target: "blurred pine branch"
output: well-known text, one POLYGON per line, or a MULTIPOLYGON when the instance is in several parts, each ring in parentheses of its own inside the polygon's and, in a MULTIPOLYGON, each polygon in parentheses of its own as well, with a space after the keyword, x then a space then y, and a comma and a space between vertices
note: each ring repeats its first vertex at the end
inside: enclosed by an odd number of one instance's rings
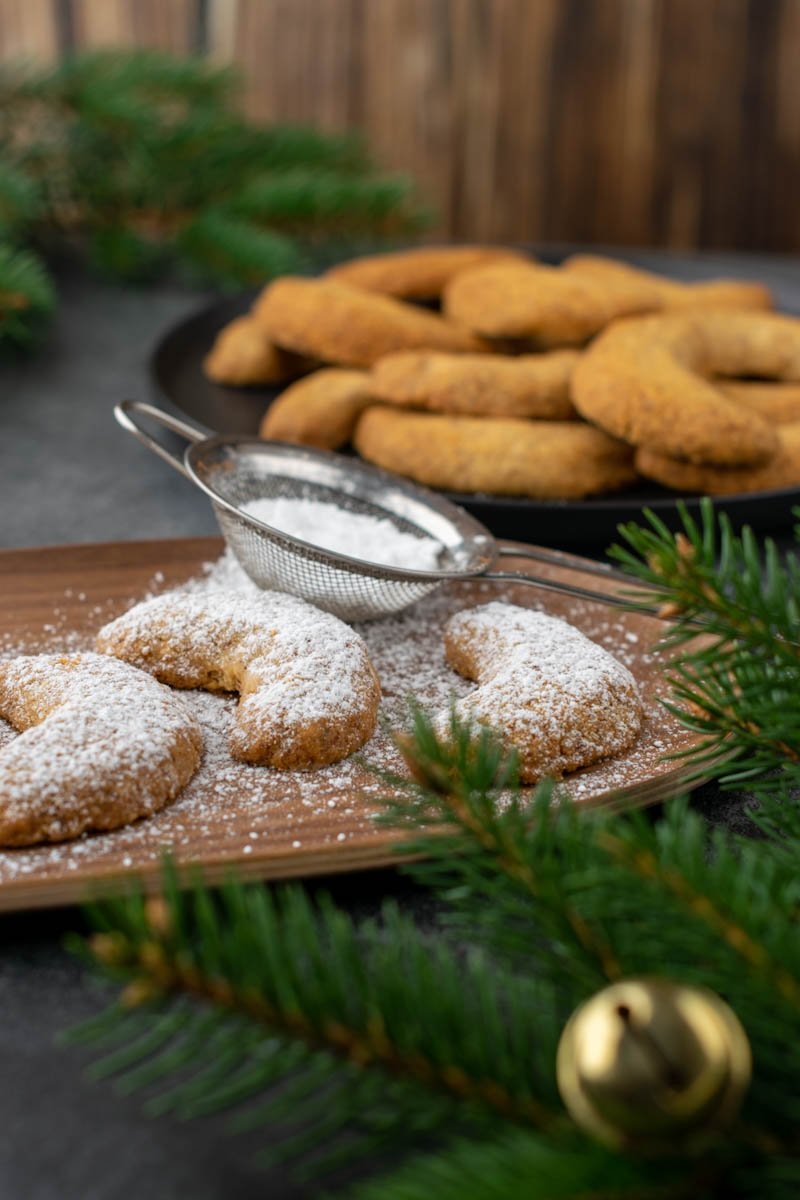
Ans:
POLYGON ((0 242, 0 342, 23 348, 34 339, 42 320, 53 309, 55 297, 50 279, 42 262, 32 253, 14 248, 0 242))
POLYGON ((86 251, 92 264, 114 277, 132 280, 151 279, 174 267, 188 269, 191 276, 232 286, 257 283, 281 273, 312 267, 319 256, 331 258, 331 245, 401 237, 424 226, 429 218, 406 178, 376 172, 359 137, 290 126, 260 126, 245 119, 236 111, 237 76, 199 59, 174 57, 150 50, 101 50, 70 57, 48 71, 5 66, 0 71, 0 339, 25 340, 34 330, 33 316, 43 311, 44 268, 40 267, 37 297, 32 293, 32 260, 18 253, 70 243, 86 251), (6 276, 12 258, 28 270, 28 304, 22 307, 6 276))

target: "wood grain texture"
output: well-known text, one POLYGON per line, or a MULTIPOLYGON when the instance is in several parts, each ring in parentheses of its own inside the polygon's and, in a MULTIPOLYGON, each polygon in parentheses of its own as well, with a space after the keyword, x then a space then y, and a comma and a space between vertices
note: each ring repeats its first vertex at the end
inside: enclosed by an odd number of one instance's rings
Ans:
POLYGON ((61 48, 59 25, 58 0, 0 0, 0 60, 32 60, 42 62, 50 62, 58 58, 61 48))
POLYGON ((72 24, 75 47, 79 49, 113 45, 124 46, 145 46, 177 53, 186 53, 195 46, 194 39, 199 10, 196 0, 71 0, 72 24))
POLYGON ((204 0, 0 0, 0 57, 34 52, 51 59, 58 49, 58 29, 69 29, 76 46, 147 44, 178 51, 201 46, 217 61, 236 63, 244 73, 244 108, 258 119, 310 123, 327 130, 362 130, 376 158, 387 169, 411 172, 440 216, 435 236, 468 240, 581 242, 790 251, 800 248, 800 0, 204 0))
MULTIPOLYGON (((185 879, 201 875, 209 882, 220 882, 234 869, 240 878, 281 878, 347 871, 394 862, 398 834, 377 825, 370 819, 384 786, 356 755, 340 767, 318 772, 283 772, 234 764, 225 751, 211 751, 211 723, 206 729, 206 762, 178 801, 153 817, 124 828, 56 846, 0 850, 0 911, 77 902, 133 876, 149 888, 158 888, 164 851, 169 851, 185 879)), ((0 655, 90 649, 96 629, 153 589, 167 588, 201 573, 202 564, 220 554, 221 540, 208 538, 73 546, 0 552, 0 655)), ((665 686, 650 651, 664 627, 656 619, 513 584, 491 585, 465 583, 450 586, 436 602, 434 623, 424 635, 420 628, 420 607, 407 626, 392 626, 388 647, 392 658, 420 636, 434 639, 423 647, 423 677, 430 675, 430 653, 441 655, 441 624, 450 612, 501 595, 521 604, 540 604, 549 612, 565 617, 624 658, 641 685, 647 713, 643 732, 632 750, 613 762, 596 765, 572 777, 576 798, 585 803, 619 802, 626 806, 656 803, 686 786, 680 771, 663 756, 692 743, 692 736, 654 702, 665 686)), ((573 570, 536 564, 536 572, 602 588, 611 585, 573 570)), ((381 762, 381 732, 361 752, 368 762, 381 762)), ((532 564, 510 558, 503 565, 527 574, 532 564)), ((0 751, 14 733, 0 720, 0 751)), ((407 694, 408 679, 403 676, 402 704, 407 694)))

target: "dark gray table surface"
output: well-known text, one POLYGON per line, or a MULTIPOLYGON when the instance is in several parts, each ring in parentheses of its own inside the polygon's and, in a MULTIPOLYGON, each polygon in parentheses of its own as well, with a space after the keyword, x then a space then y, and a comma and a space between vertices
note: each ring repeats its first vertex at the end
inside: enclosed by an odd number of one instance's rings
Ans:
MULTIPOLYGON (((0 917, 3 950, 0 967, 0 1196, 4 1200, 126 1200, 143 1195, 162 1200, 192 1195, 193 1200, 253 1200, 307 1195, 276 1174, 265 1174, 253 1160, 266 1135, 230 1138, 221 1118, 183 1125, 170 1120, 151 1121, 142 1115, 140 1099, 115 1096, 109 1084, 93 1084, 85 1078, 86 1054, 56 1047, 56 1035, 100 1009, 104 993, 61 947, 64 932, 81 926, 78 910, 0 917)), ((145 365, 151 346, 163 330, 210 298, 172 285, 141 291, 91 280, 72 270, 61 276, 59 313, 44 347, 33 358, 0 365, 0 546, 11 547, 141 538, 203 535, 218 532, 204 497, 118 429, 111 416, 112 403, 123 397, 150 398, 145 365)), ((672 273, 688 278, 730 273, 772 282, 780 306, 800 313, 800 270, 796 261, 778 258, 720 255, 671 259, 672 273)), ((351 910, 371 911, 390 892, 427 921, 432 913, 426 899, 391 871, 330 880, 330 890, 351 910)), ((695 803, 713 819, 743 829, 743 797, 721 797, 715 787, 696 792, 695 803)), ((641 254, 636 261, 658 264, 663 258, 641 254)))

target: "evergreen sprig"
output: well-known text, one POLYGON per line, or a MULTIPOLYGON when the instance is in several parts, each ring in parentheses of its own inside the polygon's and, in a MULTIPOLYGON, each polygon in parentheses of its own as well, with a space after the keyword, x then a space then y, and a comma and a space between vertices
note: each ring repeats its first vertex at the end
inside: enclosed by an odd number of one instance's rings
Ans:
POLYGON ((55 303, 54 291, 45 267, 39 258, 30 252, 0 242, 0 343, 21 347, 27 346, 36 335, 42 319, 50 313, 55 303))
POLYGON ((234 73, 195 58, 179 58, 153 51, 102 50, 69 57, 52 69, 0 67, 0 235, 36 247, 66 241, 88 248, 90 259, 108 273, 127 279, 149 279, 175 264, 207 279, 231 285, 251 284, 329 257, 348 242, 406 235, 429 220, 406 178, 377 174, 359 138, 290 126, 261 126, 243 119, 236 107, 238 80, 234 73))
POLYGON ((281 1154, 299 1159, 315 1149, 314 1169, 329 1171, 343 1149, 326 1143, 346 1130, 346 1162, 391 1145, 460 1129, 478 1134, 510 1122, 524 1126, 547 1126, 554 1118, 556 1106, 548 1057, 552 1036, 542 1036, 554 1007, 546 983, 509 975, 502 990, 487 986, 486 967, 477 951, 463 956, 445 943, 421 938, 414 924, 387 904, 376 922, 355 923, 324 899, 314 906, 299 888, 284 888, 274 896, 262 889, 230 886, 213 896, 201 889, 183 894, 169 877, 164 907, 153 922, 152 904, 137 898, 95 908, 91 914, 99 931, 87 948, 116 977, 130 981, 117 1007, 79 1032, 78 1037, 110 1041, 113 1049, 95 1068, 96 1076, 119 1075, 122 1090, 162 1085, 149 1110, 194 1117, 259 1098, 235 1123, 240 1130, 270 1121, 302 1127, 282 1138, 281 1154), (220 1015, 209 1022, 209 1011, 189 1001, 215 1005, 220 1015), (530 1012, 542 1013, 541 1023, 531 1023, 530 1012))
POLYGON ((41 192, 38 183, 21 170, 8 163, 0 160, 0 236, 6 236, 28 228, 36 219, 41 209, 41 192))
POLYGON ((783 561, 772 538, 761 545, 747 527, 737 537, 726 514, 716 515, 710 500, 703 500, 698 522, 680 505, 683 530, 675 537, 654 513, 646 513, 648 526, 626 525, 620 529, 627 546, 616 546, 611 553, 645 589, 638 606, 656 605, 672 620, 661 643, 670 656, 667 674, 675 699, 672 707, 683 723, 700 735, 699 743, 684 756, 704 776, 723 745, 732 766, 714 770, 725 787, 749 786, 760 798, 784 800, 800 783, 800 708, 795 701, 800 692, 800 564, 793 552, 783 561), (699 637, 696 621, 704 626, 699 637))
MULTIPOLYGON (((117 1076, 123 1089, 149 1088, 151 1111, 198 1115, 242 1105, 238 1127, 269 1122, 282 1135, 281 1152, 307 1171, 355 1162, 374 1168, 374 1155, 404 1151, 405 1160, 350 1191, 361 1200, 495 1200, 512 1196, 788 1200, 800 1187, 800 1038, 800 948, 797 941, 799 820, 769 772, 794 779, 794 755, 787 753, 763 708, 763 745, 736 741, 737 771, 754 769, 765 809, 762 839, 748 839, 707 825, 681 798, 669 802, 656 822, 643 813, 584 812, 546 781, 531 796, 519 789, 515 763, 489 731, 474 731, 454 719, 443 735, 418 708, 398 741, 409 773, 386 779, 386 821, 402 833, 402 868, 438 896, 444 910, 435 936, 386 904, 376 920, 357 923, 323 898, 312 901, 298 888, 230 887, 182 892, 168 872, 163 899, 127 898, 95 906, 90 915, 98 931, 82 951, 125 984, 120 1001, 82 1032, 87 1039, 112 1046, 97 1073, 117 1076), (611 980, 664 974, 676 981, 708 987, 725 998, 743 1022, 753 1050, 754 1077, 738 1124, 698 1145, 676 1139, 668 1154, 649 1159, 601 1148, 572 1124, 554 1087, 554 1062, 560 1031, 575 1006, 611 980)), ((672 674, 680 686, 693 670, 693 696, 679 698, 675 710, 688 723, 698 720, 684 705, 708 702, 699 666, 708 666, 707 645, 687 621, 697 616, 734 673, 746 651, 782 697, 796 669, 788 638, 792 630, 780 607, 796 600, 794 567, 781 567, 769 549, 761 553, 706 511, 676 539, 661 527, 626 531, 625 562, 661 604, 679 605, 678 626, 667 635, 672 674)), ((710 705, 702 718, 706 732, 735 741, 738 729, 710 705)))

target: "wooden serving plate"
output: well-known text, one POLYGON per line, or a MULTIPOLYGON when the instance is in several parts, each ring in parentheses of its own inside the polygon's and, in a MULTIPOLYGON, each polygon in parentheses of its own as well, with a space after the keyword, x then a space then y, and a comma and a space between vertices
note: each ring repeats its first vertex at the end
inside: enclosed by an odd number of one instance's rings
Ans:
MULTIPOLYGON (((148 889, 158 886, 164 853, 169 852, 181 871, 192 869, 210 883, 222 881, 234 868, 237 877, 275 879, 345 871, 390 864, 399 835, 373 822, 383 787, 368 764, 398 765, 387 728, 378 733, 358 756, 325 771, 285 773, 235 763, 227 754, 223 732, 233 701, 200 693, 187 693, 205 724, 207 751, 203 767, 178 800, 160 814, 122 829, 55 846, 0 850, 0 911, 80 902, 134 876, 148 889)), ((437 709, 472 686, 449 670, 443 660, 440 627, 452 611, 500 597, 566 617, 627 663, 641 684, 647 715, 641 738, 626 756, 572 775, 569 790, 582 803, 630 806, 658 802, 686 784, 681 769, 664 757, 691 746, 694 738, 657 704, 665 689, 653 647, 664 627, 657 619, 518 585, 450 584, 399 617, 362 627, 385 691, 385 717, 395 727, 402 722, 409 692, 437 709)), ((221 540, 206 538, 73 546, 0 552, 0 655, 90 649, 97 628, 141 598, 198 576, 224 549, 221 540)), ((598 580, 578 571, 536 565, 536 571, 598 588, 598 580)), ((0 750, 15 734, 0 720, 0 750)), ((532 564, 511 560, 509 568, 528 573, 532 564)))

